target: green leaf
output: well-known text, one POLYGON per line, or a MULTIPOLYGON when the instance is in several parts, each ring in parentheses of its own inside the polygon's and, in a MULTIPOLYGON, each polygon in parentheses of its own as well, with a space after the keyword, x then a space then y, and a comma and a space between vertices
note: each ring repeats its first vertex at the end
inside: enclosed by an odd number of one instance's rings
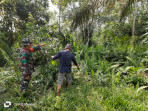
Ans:
POLYGON ((131 58, 127 56, 126 58, 130 61, 136 66, 138 67, 137 63, 136 62, 136 61, 131 58))
POLYGON ((0 49, 2 53, 2 54, 7 61, 8 63, 9 61, 9 56, 4 50, 0 48, 0 49))

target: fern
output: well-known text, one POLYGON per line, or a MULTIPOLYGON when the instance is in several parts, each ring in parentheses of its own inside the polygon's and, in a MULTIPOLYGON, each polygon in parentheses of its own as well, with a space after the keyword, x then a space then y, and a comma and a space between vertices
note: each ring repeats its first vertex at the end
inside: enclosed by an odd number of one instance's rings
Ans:
POLYGON ((127 56, 126 58, 133 64, 137 67, 138 67, 136 60, 134 60, 131 58, 127 56))
POLYGON ((9 56, 4 50, 0 48, 0 52, 1 50, 3 57, 8 61, 6 62, 10 62, 9 56))

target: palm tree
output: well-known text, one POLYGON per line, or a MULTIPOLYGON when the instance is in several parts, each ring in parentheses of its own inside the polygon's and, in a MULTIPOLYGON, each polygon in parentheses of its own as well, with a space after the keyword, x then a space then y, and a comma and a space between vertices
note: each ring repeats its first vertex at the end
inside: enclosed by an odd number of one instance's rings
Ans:
MULTIPOLYGON (((85 24, 87 29, 88 27, 88 23, 89 24, 93 24, 94 20, 94 17, 98 15, 98 11, 100 14, 100 12, 102 13, 107 12, 109 14, 112 10, 113 9, 115 8, 115 4, 118 3, 120 7, 118 8, 120 9, 119 12, 119 20, 122 21, 128 14, 130 10, 134 3, 135 5, 134 15, 133 24, 133 34, 134 36, 135 28, 136 13, 137 7, 137 2, 142 0, 140 0, 111 0, 89 0, 89 1, 82 4, 81 5, 77 12, 75 14, 72 20, 72 24, 71 25, 72 29, 76 29, 78 27, 83 27, 85 24)), ((91 31, 90 31, 91 33, 93 32, 91 31)), ((86 36, 89 37, 91 36, 86 36)), ((94 25, 92 25, 90 25, 92 26, 94 25)))
MULTIPOLYGON (((87 22, 92 18, 93 18, 95 14, 96 14, 98 13, 94 13, 100 8, 102 8, 103 12, 106 11, 110 12, 112 8, 113 9, 114 8, 116 1, 120 4, 120 21, 125 17, 126 17, 129 11, 131 6, 137 1, 137 0, 89 0, 87 3, 81 4, 83 5, 79 7, 81 8, 76 12, 72 21, 72 27, 75 29, 76 28, 85 22, 87 22)), ((139 1, 140 1, 142 0, 138 0, 139 1)))

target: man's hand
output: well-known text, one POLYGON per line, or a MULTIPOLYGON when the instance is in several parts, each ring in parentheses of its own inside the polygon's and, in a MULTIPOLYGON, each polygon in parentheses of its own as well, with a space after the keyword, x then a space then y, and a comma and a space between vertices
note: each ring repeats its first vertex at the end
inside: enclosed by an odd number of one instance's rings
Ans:
POLYGON ((52 60, 54 57, 55 56, 51 56, 52 60))
POLYGON ((78 71, 80 68, 78 64, 77 67, 78 71))
POLYGON ((35 72, 39 75, 41 73, 39 72, 35 72))
POLYGON ((32 77, 28 76, 27 75, 26 80, 28 80, 32 77))
POLYGON ((40 44, 40 46, 45 46, 45 44, 40 44))

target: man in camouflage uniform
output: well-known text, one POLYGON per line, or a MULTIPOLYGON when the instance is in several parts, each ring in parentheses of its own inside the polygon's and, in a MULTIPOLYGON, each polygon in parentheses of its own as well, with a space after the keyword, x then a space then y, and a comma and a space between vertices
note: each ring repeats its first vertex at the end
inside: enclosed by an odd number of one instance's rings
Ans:
POLYGON ((24 92, 28 87, 29 82, 31 78, 31 74, 34 72, 34 68, 32 55, 31 52, 42 49, 40 47, 40 46, 44 46, 44 44, 39 45, 35 47, 32 47, 32 41, 28 38, 24 38, 22 42, 23 42, 23 44, 24 48, 21 50, 20 55, 21 68, 22 74, 22 81, 20 87, 20 92, 24 92))

